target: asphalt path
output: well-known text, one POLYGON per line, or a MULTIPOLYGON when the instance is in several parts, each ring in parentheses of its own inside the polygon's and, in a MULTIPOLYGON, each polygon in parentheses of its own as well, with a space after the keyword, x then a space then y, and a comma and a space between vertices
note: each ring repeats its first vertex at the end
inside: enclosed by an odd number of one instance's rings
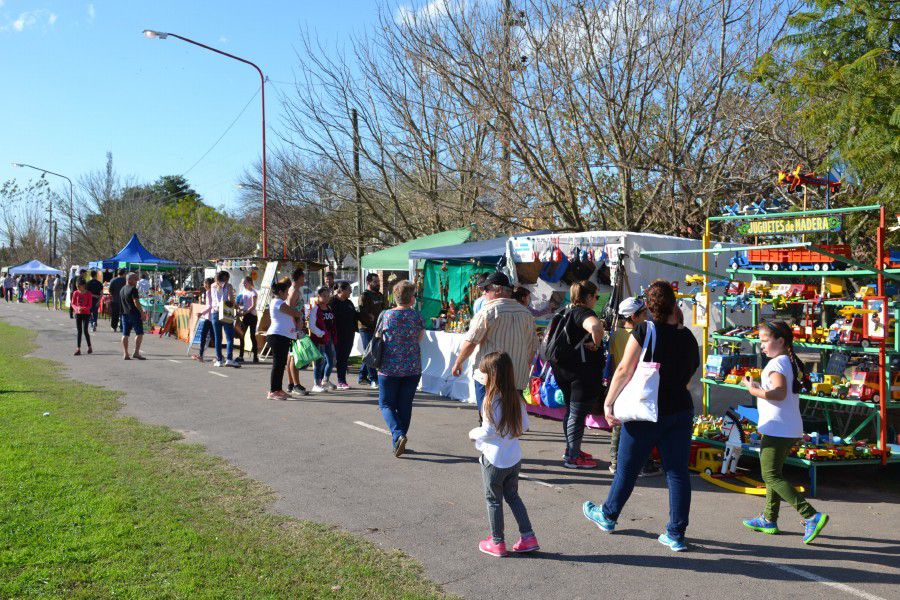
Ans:
MULTIPOLYGON (((189 360, 185 344, 171 338, 144 336, 145 361, 122 361, 118 337, 102 319, 94 339, 94 355, 73 356, 75 328, 67 313, 47 311, 42 306, 0 303, 0 319, 38 332, 35 355, 60 361, 70 377, 125 392, 122 413, 180 431, 188 442, 199 443, 276 491, 275 511, 303 519, 334 524, 389 549, 399 549, 422 563, 428 576, 449 591, 470 598, 755 598, 840 598, 891 599, 900 597, 900 510, 896 468, 866 470, 847 479, 843 469, 824 470, 814 505, 832 516, 828 527, 814 545, 803 546, 800 519, 789 506, 782 507, 782 536, 767 536, 744 530, 739 519, 757 514, 763 506, 759 498, 730 493, 694 477, 688 552, 674 553, 656 541, 668 518, 667 493, 664 477, 641 479, 613 534, 604 534, 580 514, 583 500, 603 501, 611 480, 604 461, 598 470, 573 472, 561 468, 562 434, 560 423, 536 418, 523 440, 525 458, 520 489, 542 548, 537 554, 498 559, 477 552, 477 542, 487 536, 488 527, 477 455, 466 435, 477 419, 473 407, 425 394, 416 397, 409 440, 410 453, 399 460, 392 455, 374 390, 358 389, 281 402, 265 400, 270 367, 267 362, 231 370, 189 360)), ((589 431, 584 448, 599 458, 607 455, 608 434, 589 431)), ((517 540, 515 523, 506 510, 508 544, 517 540)), ((303 371, 304 385, 311 387, 311 372, 303 371)), ((803 471, 789 471, 795 479, 802 479, 803 471)))

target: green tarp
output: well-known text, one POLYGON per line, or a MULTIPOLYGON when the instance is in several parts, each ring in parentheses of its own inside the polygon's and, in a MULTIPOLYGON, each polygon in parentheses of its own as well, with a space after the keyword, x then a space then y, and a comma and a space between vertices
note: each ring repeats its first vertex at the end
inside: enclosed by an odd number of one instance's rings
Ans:
MULTIPOLYGON (((440 296, 440 282, 442 262, 438 261, 426 260, 423 274, 423 296, 419 300, 419 309, 426 325, 430 324, 430 319, 439 315, 442 307, 440 296)), ((447 273, 443 273, 449 284, 448 300, 453 301, 458 309, 467 294, 470 276, 484 272, 492 272, 496 270, 495 266, 479 265, 468 263, 447 263, 447 273)), ((474 299, 469 299, 471 310, 471 304, 474 299)))
POLYGON ((363 269, 374 270, 390 270, 407 271, 409 267, 408 251, 460 244, 468 240, 472 233, 469 227, 430 235, 406 242, 390 248, 364 255, 361 262, 363 269))

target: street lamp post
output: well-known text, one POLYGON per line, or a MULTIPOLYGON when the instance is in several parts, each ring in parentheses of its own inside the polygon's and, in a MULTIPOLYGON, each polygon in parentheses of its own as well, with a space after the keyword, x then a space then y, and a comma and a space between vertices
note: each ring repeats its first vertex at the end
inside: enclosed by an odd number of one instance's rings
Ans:
POLYGON ((244 63, 251 66, 258 72, 261 82, 262 128, 262 246, 263 258, 268 258, 267 229, 267 178, 266 145, 265 106, 265 76, 259 67, 251 61, 245 59, 182 36, 173 33, 150 30, 144 30, 143 35, 150 39, 165 39, 170 36, 191 44, 244 63))
POLYGON ((70 189, 69 216, 69 240, 68 257, 69 267, 73 266, 73 233, 74 227, 73 223, 74 207, 74 188, 72 180, 68 177, 64 175, 25 163, 12 163, 12 167, 23 168, 30 168, 48 174, 54 175, 62 178, 68 181, 70 189))

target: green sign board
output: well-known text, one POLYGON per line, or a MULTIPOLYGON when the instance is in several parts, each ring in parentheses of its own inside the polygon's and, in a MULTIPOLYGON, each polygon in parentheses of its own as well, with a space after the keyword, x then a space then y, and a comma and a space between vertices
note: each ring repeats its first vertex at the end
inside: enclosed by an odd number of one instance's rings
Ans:
POLYGON ((737 227, 737 234, 747 236, 785 235, 811 233, 827 233, 840 231, 842 227, 842 215, 833 216, 820 215, 818 216, 792 217, 783 217, 751 220, 740 223, 737 227))

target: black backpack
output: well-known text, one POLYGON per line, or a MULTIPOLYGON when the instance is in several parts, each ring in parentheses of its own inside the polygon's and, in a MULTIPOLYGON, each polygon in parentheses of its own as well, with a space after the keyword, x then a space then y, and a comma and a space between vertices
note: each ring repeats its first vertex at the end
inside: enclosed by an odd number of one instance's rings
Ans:
POLYGON ((571 318, 572 312, 571 307, 566 307, 556 312, 550 321, 539 349, 539 355, 542 361, 554 364, 566 364, 571 362, 578 350, 575 344, 571 341, 567 332, 567 326, 571 318))

